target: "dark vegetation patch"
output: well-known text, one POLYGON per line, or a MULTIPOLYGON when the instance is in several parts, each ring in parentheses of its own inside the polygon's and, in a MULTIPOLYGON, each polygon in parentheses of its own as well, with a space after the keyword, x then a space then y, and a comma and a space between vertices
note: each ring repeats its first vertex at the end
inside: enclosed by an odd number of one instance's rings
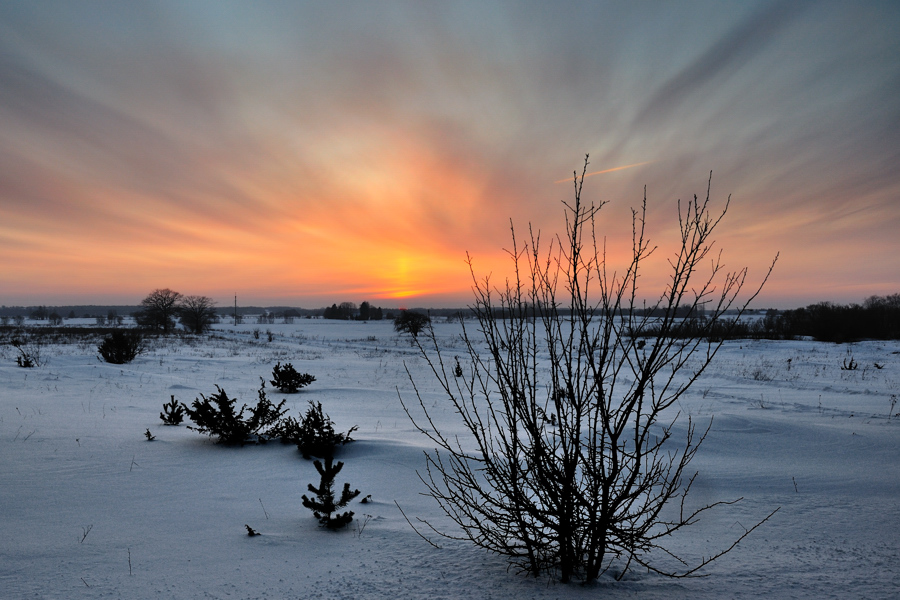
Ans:
MULTIPOLYGON (((864 340, 900 340, 900 293, 884 297, 872 296, 860 304, 843 305, 829 302, 823 302, 796 309, 782 311, 770 310, 761 319, 721 319, 713 322, 701 316, 688 316, 670 334, 685 339, 703 338, 716 341, 726 339, 770 339, 779 340, 805 338, 812 338, 818 341, 840 343, 864 340)), ((652 320, 647 326, 631 332, 633 338, 653 338, 659 336, 658 328, 652 320)))

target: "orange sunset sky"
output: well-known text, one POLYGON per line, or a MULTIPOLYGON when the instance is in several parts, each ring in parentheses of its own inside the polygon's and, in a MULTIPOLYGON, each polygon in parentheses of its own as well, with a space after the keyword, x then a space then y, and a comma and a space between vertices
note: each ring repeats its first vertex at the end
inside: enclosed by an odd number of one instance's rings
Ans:
POLYGON ((317 307, 347 300, 385 306, 462 306, 472 301, 466 251, 480 274, 507 274, 510 218, 523 234, 529 222, 548 235, 563 227, 562 201, 572 197, 572 173, 590 153, 585 198, 605 202, 598 232, 607 238, 611 263, 630 250, 630 208, 639 204, 646 184, 652 240, 660 247, 641 282, 650 297, 662 286, 677 220, 676 200, 705 194, 710 170, 717 207, 731 194, 732 205, 717 237, 727 268, 750 267, 750 281, 758 283, 777 251, 782 257, 755 307, 795 307, 819 301, 855 302, 900 290, 900 2, 725 2, 182 2, 0 2, 0 305, 137 304, 152 289, 165 287, 231 304, 236 293, 241 304, 317 307))

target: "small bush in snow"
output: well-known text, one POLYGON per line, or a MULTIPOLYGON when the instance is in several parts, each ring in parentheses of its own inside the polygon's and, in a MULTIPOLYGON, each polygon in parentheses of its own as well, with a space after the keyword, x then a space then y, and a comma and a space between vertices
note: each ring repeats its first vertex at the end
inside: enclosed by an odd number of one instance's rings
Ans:
POLYGON ((35 338, 21 340, 17 338, 10 341, 11 345, 17 349, 19 354, 16 358, 17 366, 25 368, 31 368, 40 366, 42 362, 42 358, 41 354, 43 345, 41 338, 35 338))
POLYGON ((336 447, 353 441, 351 434, 358 428, 354 426, 346 433, 335 433, 334 424, 328 415, 323 413, 321 403, 310 402, 310 407, 299 422, 293 418, 289 417, 280 422, 273 430, 273 437, 278 436, 284 443, 295 443, 303 456, 308 459, 312 456, 321 457, 332 457, 336 447))
POLYGON ((307 373, 298 373, 290 362, 282 366, 279 361, 273 369, 273 378, 270 383, 284 393, 297 393, 299 389, 308 385, 315 381, 315 377, 307 373))
POLYGON ((218 436, 218 443, 242 445, 254 438, 258 442, 265 442, 286 411, 283 407, 286 401, 282 400, 277 406, 267 398, 264 388, 265 384, 262 380, 258 394, 259 398, 255 407, 249 408, 249 416, 245 419, 244 414, 248 407, 245 403, 239 410, 235 409, 236 399, 229 398, 223 389, 216 385, 217 393, 207 397, 202 395, 192 403, 192 407, 185 406, 185 413, 196 424, 187 428, 213 436, 218 436))
POLYGON ((175 401, 174 395, 172 395, 169 403, 164 403, 163 408, 163 412, 160 413, 160 417, 164 424, 172 426, 179 425, 183 420, 185 413, 185 406, 175 401))
POLYGON ((841 370, 849 371, 858 370, 858 364, 852 356, 850 356, 849 359, 845 358, 841 366, 841 370))
POLYGON ((98 351, 105 362, 115 364, 126 364, 131 362, 144 350, 143 345, 143 338, 139 333, 135 332, 114 331, 104 339, 98 347, 98 351))
POLYGON ((324 467, 321 461, 315 460, 314 465, 320 476, 320 483, 318 488, 309 483, 308 490, 317 496, 313 499, 309 498, 305 495, 301 496, 303 506, 311 510, 322 526, 334 530, 342 528, 349 524, 352 520, 354 513, 350 511, 339 513, 338 511, 346 507, 349 502, 361 493, 358 489, 351 491, 349 482, 344 484, 340 498, 335 499, 334 492, 334 481, 336 476, 342 468, 344 463, 339 460, 335 465, 331 457, 326 457, 324 467))

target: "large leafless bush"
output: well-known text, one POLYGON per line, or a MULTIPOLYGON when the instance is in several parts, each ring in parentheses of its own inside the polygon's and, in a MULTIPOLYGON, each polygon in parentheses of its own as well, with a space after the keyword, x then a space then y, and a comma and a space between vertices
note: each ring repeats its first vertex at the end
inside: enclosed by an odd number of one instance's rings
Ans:
POLYGON ((604 240, 595 233, 600 206, 581 200, 585 170, 575 178, 574 203, 565 203, 566 231, 548 242, 532 229, 524 242, 512 230, 513 275, 500 287, 473 274, 475 330, 463 322, 469 369, 465 377, 455 377, 456 366, 445 361, 433 330, 414 338, 469 436, 445 435, 429 415, 433 409, 413 382, 419 405, 403 404, 415 424, 437 447, 427 455, 427 470, 420 474, 431 495, 462 532, 439 531, 443 535, 463 539, 504 556, 529 574, 557 573, 562 581, 592 580, 611 569, 620 576, 635 564, 669 576, 689 576, 733 547, 767 518, 699 561, 674 570, 654 558, 675 556, 666 546, 667 539, 712 508, 738 501, 731 500, 695 505, 686 500, 696 475, 688 467, 709 429, 685 418, 686 434, 674 440, 677 401, 700 376, 722 344, 703 334, 724 321, 725 310, 736 309, 738 317, 762 288, 762 284, 740 301, 748 270, 726 271, 711 236, 729 207, 713 212, 709 198, 679 203, 680 246, 671 258, 667 289, 653 302, 645 303, 639 294, 639 276, 655 249, 645 235, 646 189, 643 205, 632 213, 633 244, 630 262, 616 272, 607 264, 604 240), (678 329, 685 314, 706 314, 695 334, 686 338, 678 329), (652 338, 641 331, 653 328, 652 338))

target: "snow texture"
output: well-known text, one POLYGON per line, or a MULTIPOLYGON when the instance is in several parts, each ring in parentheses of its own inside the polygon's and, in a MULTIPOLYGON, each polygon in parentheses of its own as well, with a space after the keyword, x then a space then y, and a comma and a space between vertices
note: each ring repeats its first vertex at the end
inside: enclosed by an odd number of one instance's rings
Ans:
MULTIPOLYGON (((778 506, 781 510, 733 551, 705 570, 703 579, 671 580, 635 570, 618 582, 608 575, 589 585, 561 585, 551 577, 530 578, 508 571, 505 560, 461 542, 435 539, 442 548, 432 548, 410 528, 394 501, 413 519, 424 518, 453 531, 416 476, 429 446, 404 414, 397 393, 414 402, 404 365, 409 367, 441 427, 450 434, 460 427, 406 336, 397 336, 389 322, 363 323, 300 319, 296 324, 270 325, 274 341, 252 336, 253 325, 219 326, 213 337, 152 341, 148 352, 125 366, 99 362, 95 344, 56 344, 43 348, 44 366, 28 369, 16 367, 14 348, 0 347, 0 597, 7 598, 518 598, 690 599, 721 598, 896 598, 900 589, 900 416, 891 417, 892 397, 900 393, 900 342, 877 342, 837 345, 805 341, 730 341, 678 408, 682 415, 713 425, 692 466, 699 472, 692 501, 696 504, 743 497, 742 503, 716 511, 673 541, 672 550, 695 559, 720 549, 778 506), (275 443, 226 448, 182 426, 164 426, 157 415, 171 396, 186 404, 220 386, 241 402, 255 402, 260 377, 268 378, 278 360, 315 375, 316 382, 298 394, 284 395, 269 388, 270 400, 288 399, 289 415, 300 416, 311 400, 320 401, 339 431, 358 425, 354 441, 336 455, 345 464, 336 485, 348 482, 373 501, 350 506, 357 518, 341 532, 323 530, 299 499, 318 478, 311 461, 302 460, 295 447, 275 443), (852 354, 859 369, 841 370, 841 363, 852 354), (262 534, 250 538, 245 524, 262 534)), ((464 356, 457 323, 435 325, 447 357, 464 356)))

